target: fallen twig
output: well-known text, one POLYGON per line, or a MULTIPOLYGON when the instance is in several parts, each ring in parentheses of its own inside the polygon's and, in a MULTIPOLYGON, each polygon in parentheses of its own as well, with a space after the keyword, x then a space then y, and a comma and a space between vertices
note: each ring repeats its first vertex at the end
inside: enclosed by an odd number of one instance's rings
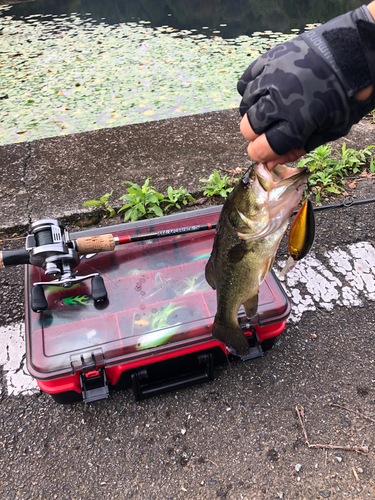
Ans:
POLYGON ((204 204, 208 199, 208 197, 203 197, 196 200, 189 202, 188 202, 187 206, 192 207, 190 206, 200 205, 204 204))
POLYGON ((305 444, 310 448, 336 449, 346 451, 353 451, 366 453, 369 451, 368 446, 345 446, 325 444, 310 444, 308 438, 304 423, 304 410, 302 406, 300 408, 296 407, 296 411, 303 431, 305 439, 305 444))
POLYGON ((360 480, 356 471, 354 467, 352 467, 352 470, 356 480, 356 482, 360 482, 360 480))
POLYGON ((217 464, 210 459, 206 458, 206 460, 210 462, 216 466, 217 467, 219 467, 217 464))
POLYGON ((346 451, 354 451, 359 452, 368 453, 369 450, 367 446, 342 446, 338 445, 320 444, 309 444, 308 447, 311 448, 336 449, 346 451))
POLYGON ((353 413, 354 413, 362 417, 363 418, 367 419, 374 423, 375 423, 375 420, 368 416, 364 415, 357 411, 343 406, 335 403, 330 403, 330 406, 333 406, 341 408, 353 413))
POLYGON ((234 169, 227 169, 220 167, 219 168, 219 169, 228 173, 231 175, 231 179, 233 180, 233 178, 237 175, 241 174, 242 173, 242 169, 241 167, 237 167, 234 169))
POLYGON ((309 442, 306 430, 304 424, 304 410, 302 406, 300 408, 296 407, 297 414, 299 418, 300 423, 305 437, 305 444, 309 445, 310 447, 309 442))

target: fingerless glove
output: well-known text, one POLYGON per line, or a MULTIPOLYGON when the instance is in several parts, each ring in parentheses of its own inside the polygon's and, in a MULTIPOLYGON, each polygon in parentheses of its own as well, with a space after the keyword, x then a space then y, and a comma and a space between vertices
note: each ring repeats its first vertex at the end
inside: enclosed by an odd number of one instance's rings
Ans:
POLYGON ((246 113, 253 131, 258 134, 265 133, 270 146, 279 156, 293 149, 304 149, 308 152, 320 145, 346 135, 352 126, 375 107, 374 93, 365 101, 356 100, 353 96, 359 91, 375 83, 375 22, 366 6, 357 9, 332 20, 271 49, 252 63, 240 79, 237 86, 239 92, 243 97, 239 108, 242 116, 246 113))

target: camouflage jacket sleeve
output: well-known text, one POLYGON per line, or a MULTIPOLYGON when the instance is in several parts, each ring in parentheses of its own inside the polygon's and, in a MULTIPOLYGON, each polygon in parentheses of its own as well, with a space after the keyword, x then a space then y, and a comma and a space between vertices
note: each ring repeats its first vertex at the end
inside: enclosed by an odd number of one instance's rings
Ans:
POLYGON ((346 135, 352 126, 375 107, 375 91, 366 101, 359 101, 353 98, 356 93, 372 84, 375 89, 375 22, 366 5, 334 19, 285 43, 276 46, 261 56, 250 65, 237 84, 238 92, 243 96, 240 107, 241 115, 247 114, 251 126, 255 133, 260 134, 265 133, 270 146, 277 154, 282 155, 293 149, 305 148, 307 152, 320 145, 346 135))

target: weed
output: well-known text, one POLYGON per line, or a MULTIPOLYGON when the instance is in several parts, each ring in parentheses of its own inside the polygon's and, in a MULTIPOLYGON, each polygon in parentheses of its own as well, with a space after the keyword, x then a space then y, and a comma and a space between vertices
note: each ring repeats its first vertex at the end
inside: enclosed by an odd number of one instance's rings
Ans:
MULTIPOLYGON (((367 159, 366 156, 371 156, 371 160, 373 160, 371 151, 375 146, 371 145, 362 150, 358 151, 352 148, 346 149, 346 143, 344 142, 342 147, 342 151, 334 150, 340 157, 338 164, 338 171, 340 176, 347 175, 351 172, 355 174, 359 172, 359 166, 365 164, 367 159)), ((374 162, 370 162, 370 164, 374 162)))
POLYGON ((208 183, 202 186, 204 190, 204 196, 210 196, 219 195, 226 198, 229 193, 233 190, 232 183, 233 183, 229 176, 225 175, 221 178, 217 170, 215 169, 213 175, 212 173, 208 179, 200 179, 200 183, 208 183))
POLYGON ((120 201, 125 199, 126 203, 118 212, 125 210, 124 220, 136 221, 143 217, 149 218, 156 216, 162 216, 163 212, 159 204, 164 201, 164 196, 156 191, 155 188, 149 185, 150 178, 147 178, 143 186, 141 188, 139 185, 129 181, 123 181, 131 186, 127 189, 128 193, 120 197, 120 201))
POLYGON ((191 194, 187 193, 185 189, 181 187, 177 190, 169 186, 168 189, 168 197, 163 200, 168 203, 164 208, 164 211, 167 211, 171 207, 175 207, 180 210, 181 204, 186 206, 189 201, 195 201, 191 194))
POLYGON ((371 172, 375 172, 375 158, 372 154, 371 151, 375 146, 371 145, 362 150, 358 151, 352 148, 347 148, 345 141, 340 152, 338 149, 332 150, 331 144, 320 146, 307 155, 299 162, 298 167, 303 167, 307 166, 310 170, 309 184, 313 186, 313 191, 316 197, 317 204, 321 205, 321 198, 327 196, 327 193, 339 194, 345 190, 342 186, 345 182, 344 177, 349 175, 358 173, 360 166, 365 164, 367 159, 370 159, 370 168, 371 172), (335 152, 340 159, 331 156, 335 152))
MULTIPOLYGON (((108 212, 109 218, 113 217, 115 215, 115 211, 110 204, 109 205, 108 199, 113 193, 113 189, 111 192, 104 195, 98 200, 93 200, 82 203, 84 207, 89 206, 99 206, 103 211, 108 212)), ((104 215, 105 219, 107 215, 104 215)))

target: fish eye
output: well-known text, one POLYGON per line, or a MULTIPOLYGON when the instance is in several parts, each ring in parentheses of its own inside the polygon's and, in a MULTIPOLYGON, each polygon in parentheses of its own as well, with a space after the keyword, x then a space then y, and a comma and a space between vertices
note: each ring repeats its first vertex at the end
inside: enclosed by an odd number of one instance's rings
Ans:
POLYGON ((250 187, 250 180, 249 176, 245 176, 241 181, 242 188, 247 189, 250 187))

